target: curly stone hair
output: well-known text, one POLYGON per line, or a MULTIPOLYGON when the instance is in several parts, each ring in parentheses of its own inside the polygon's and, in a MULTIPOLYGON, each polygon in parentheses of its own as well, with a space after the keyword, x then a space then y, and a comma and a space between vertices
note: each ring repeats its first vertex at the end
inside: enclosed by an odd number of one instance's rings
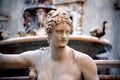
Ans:
POLYGON ((73 26, 72 21, 69 17, 69 16, 65 11, 51 10, 47 15, 45 25, 44 25, 46 29, 47 34, 51 33, 54 27, 59 24, 64 22, 68 24, 69 25, 71 29, 71 34, 73 31, 73 26))

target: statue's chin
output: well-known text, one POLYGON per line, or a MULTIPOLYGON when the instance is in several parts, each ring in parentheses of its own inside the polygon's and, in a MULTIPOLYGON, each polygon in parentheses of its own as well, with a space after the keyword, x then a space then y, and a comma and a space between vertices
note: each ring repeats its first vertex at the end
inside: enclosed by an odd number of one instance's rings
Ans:
POLYGON ((62 47, 58 47, 60 48, 64 48, 66 46, 60 46, 62 47))
POLYGON ((60 45, 59 48, 63 48, 67 45, 60 45))

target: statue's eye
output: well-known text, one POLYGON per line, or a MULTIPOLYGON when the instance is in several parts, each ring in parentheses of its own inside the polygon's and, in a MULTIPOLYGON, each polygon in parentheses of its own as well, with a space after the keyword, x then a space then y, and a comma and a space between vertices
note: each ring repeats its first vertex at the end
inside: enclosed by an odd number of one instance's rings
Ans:
POLYGON ((70 34, 70 31, 66 31, 66 34, 70 34))
POLYGON ((64 31, 61 30, 57 30, 56 33, 60 34, 64 31))

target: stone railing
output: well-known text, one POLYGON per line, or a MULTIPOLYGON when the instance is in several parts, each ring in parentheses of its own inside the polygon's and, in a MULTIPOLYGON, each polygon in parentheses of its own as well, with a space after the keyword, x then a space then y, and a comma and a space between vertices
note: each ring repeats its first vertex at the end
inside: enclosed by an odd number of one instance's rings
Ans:
MULTIPOLYGON (((120 60, 94 60, 98 68, 120 68, 120 60)), ((115 75, 109 74, 111 75, 107 75, 103 74, 105 75, 100 74, 99 76, 100 80, 120 80, 120 75, 115 75)))

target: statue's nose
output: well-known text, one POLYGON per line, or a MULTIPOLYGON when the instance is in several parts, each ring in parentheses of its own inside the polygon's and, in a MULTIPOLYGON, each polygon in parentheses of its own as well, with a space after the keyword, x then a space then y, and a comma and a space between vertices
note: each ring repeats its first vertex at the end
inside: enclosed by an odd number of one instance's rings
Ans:
POLYGON ((62 38, 64 38, 65 39, 67 35, 65 34, 67 33, 63 33, 62 38))

